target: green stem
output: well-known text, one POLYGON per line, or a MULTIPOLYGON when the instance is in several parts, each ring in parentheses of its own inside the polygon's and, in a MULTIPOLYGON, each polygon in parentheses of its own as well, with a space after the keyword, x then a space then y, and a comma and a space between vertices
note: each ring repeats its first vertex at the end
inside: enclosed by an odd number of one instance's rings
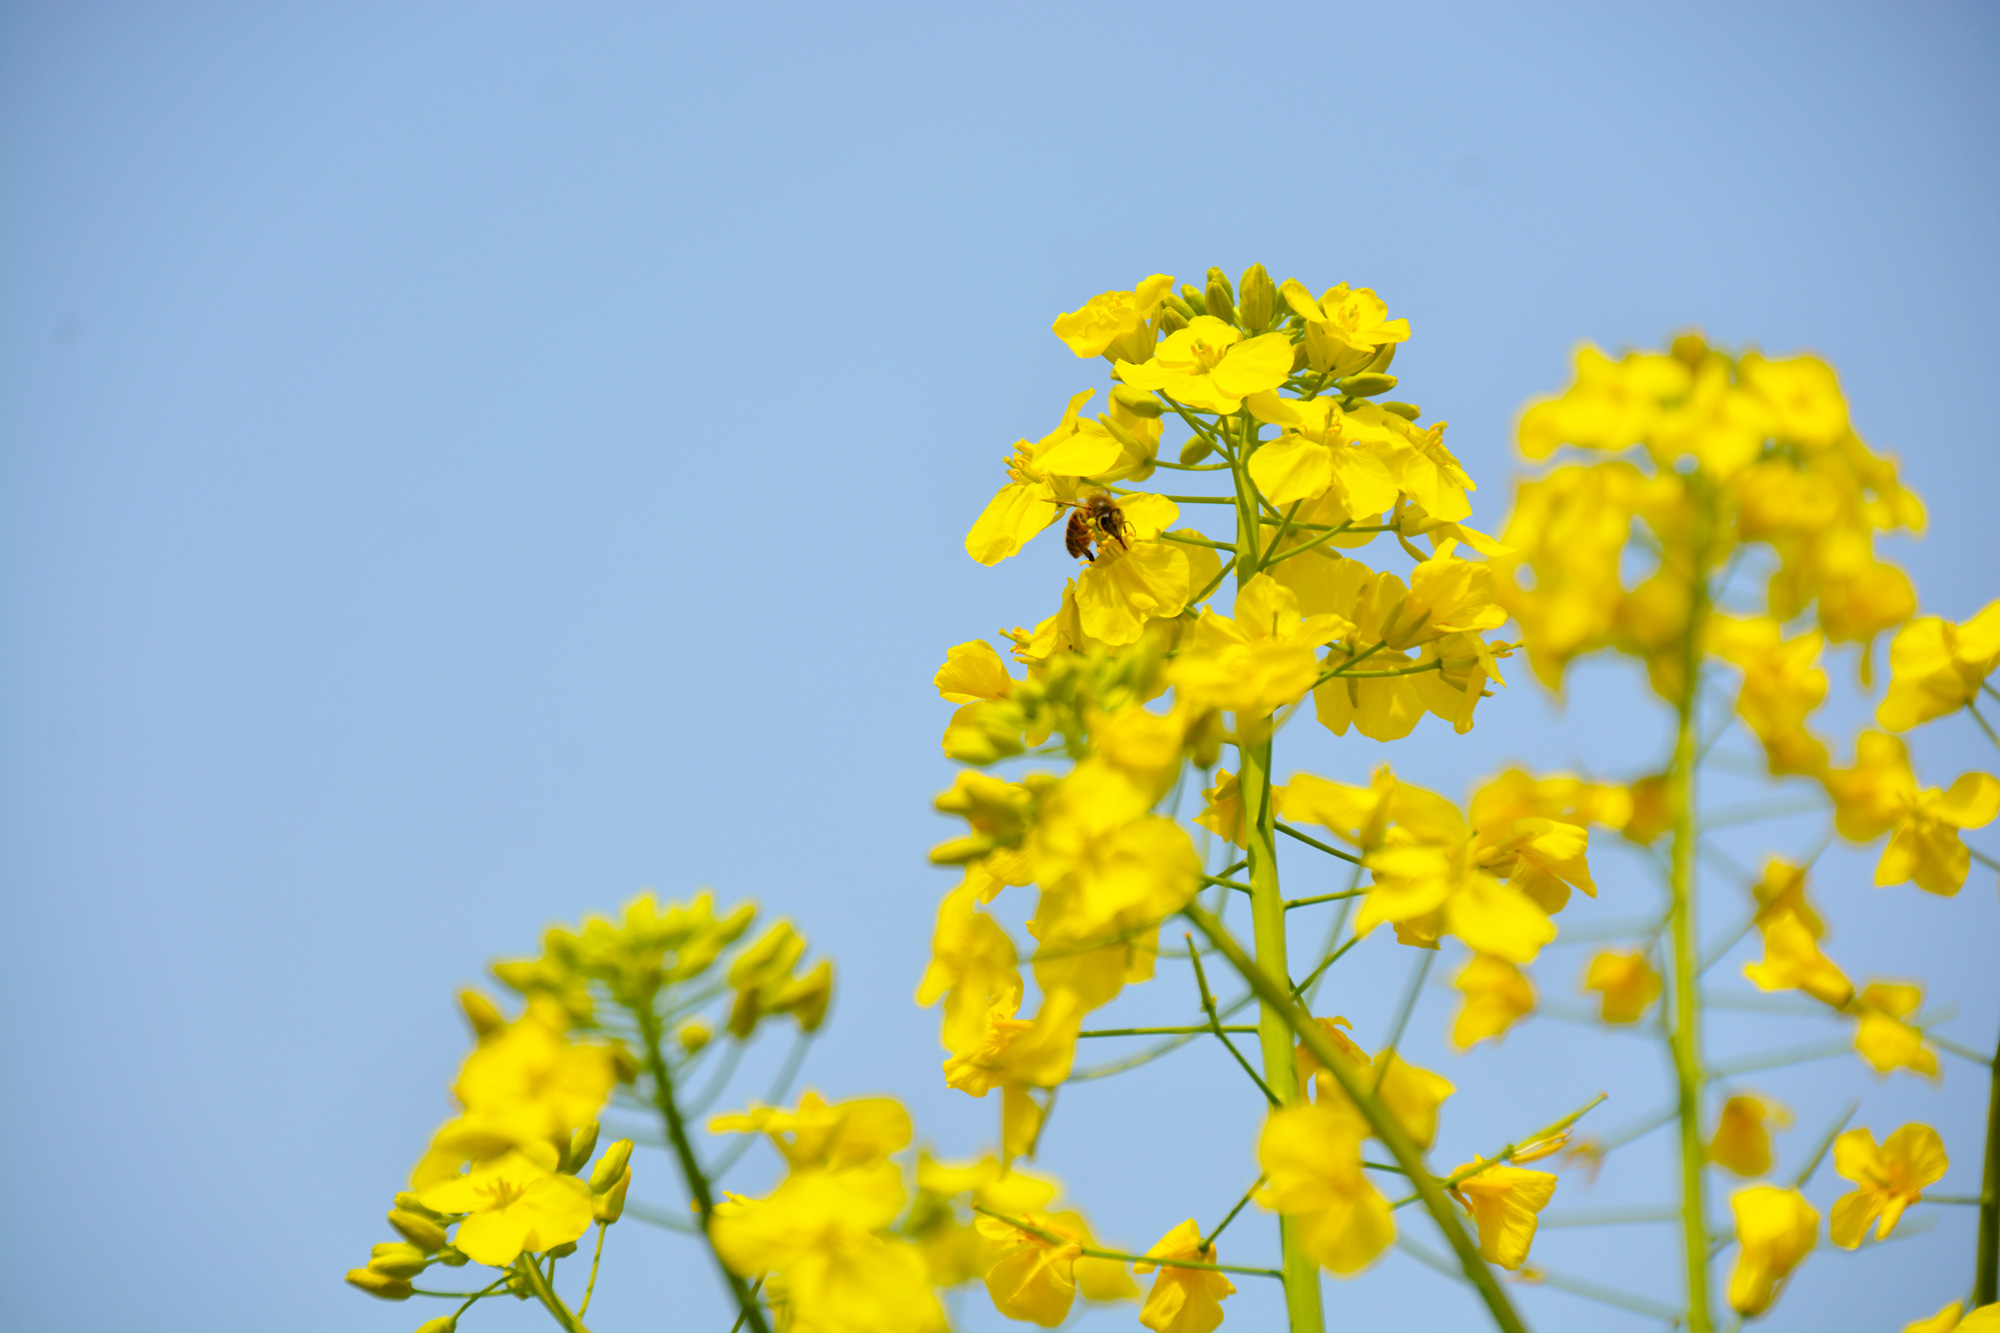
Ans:
POLYGON ((1992 1074, 1984 1167, 1982 1177, 1973 1306, 1978 1307, 2000 1300, 2000 1049, 1996 1049, 1992 1074))
MULTIPOLYGON (((1275 851, 1275 812, 1272 797, 1270 717, 1246 718, 1240 714, 1234 719, 1240 763, 1238 776, 1257 965, 1289 981, 1285 908, 1275 851)), ((1289 1333, 1323 1333, 1319 1264, 1306 1250, 1297 1220, 1280 1215, 1279 1225, 1289 1333)), ((1297 1004, 1282 987, 1274 996, 1262 996, 1258 1025, 1266 1091, 1280 1107, 1297 1103, 1301 1097, 1294 1040, 1278 1003, 1297 1004)), ((1235 569, 1239 593, 1259 568, 1257 495, 1244 465, 1233 470, 1238 492, 1238 554, 1235 569)), ((1243 458, 1252 450, 1256 429, 1245 413, 1243 458)))
POLYGON ((681 1111, 675 1099, 672 1080, 663 1052, 663 1035, 659 1019, 649 1007, 633 1009, 645 1049, 647 1067, 652 1079, 654 1104, 662 1118, 686 1186, 696 1205, 702 1232, 718 1271, 722 1274, 751 1333, 771 1333, 770 1324, 745 1279, 731 1270, 714 1245, 710 1227, 715 1209, 710 1181, 695 1156, 681 1111))
POLYGON ((577 1311, 578 1318, 582 1318, 587 1312, 592 1299, 600 1265, 607 1226, 600 1220, 597 1224, 597 1238, 595 1244, 592 1263, 584 1297, 577 1311))
MULTIPOLYGON (((1076 1251, 1080 1256, 1130 1263, 1148 1263, 1156 1266, 1276 1278, 1284 1276, 1277 1270, 1157 1257, 1090 1247, 1078 1246, 1076 1251)), ((993 1218, 1052 1245, 1063 1246, 1071 1244, 1070 1238, 1021 1219, 975 1204, 971 1205, 973 1211, 993 1218)))
POLYGON ((1265 1182, 1266 1177, 1261 1173, 1256 1181, 1249 1187, 1225 1217, 1211 1230, 1202 1237, 1199 1247, 1204 1251, 1212 1251, 1215 1241, 1220 1235, 1252 1200, 1256 1192, 1265 1182))
POLYGON ((1358 866, 1362 864, 1361 858, 1307 835, 1280 821, 1274 821, 1274 827, 1276 831, 1332 856, 1358 866))
POLYGON ((1526 1327, 1465 1228, 1463 1221, 1439 1182, 1426 1168, 1420 1150, 1396 1117, 1375 1096, 1309 1013, 1288 994, 1284 984, 1256 961, 1212 914, 1192 903, 1182 911, 1209 939, 1248 983, 1269 1012, 1276 1012, 1369 1122, 1372 1134, 1384 1145, 1416 1187, 1421 1202, 1451 1246, 1467 1281, 1473 1285, 1501 1333, 1526 1333, 1526 1327))
POLYGON ((526 1281, 532 1293, 566 1333, 589 1333, 580 1319, 570 1311, 557 1295, 531 1256, 523 1255, 514 1262, 514 1271, 526 1281))
POLYGON ((1699 827, 1696 811, 1697 727, 1701 680, 1701 647, 1707 614, 1709 568, 1706 533, 1699 533, 1693 548, 1689 616, 1685 631, 1675 747, 1669 774, 1669 798, 1675 817, 1671 855, 1669 920, 1673 955, 1673 1002, 1668 1033, 1675 1074, 1680 1143, 1681 1213, 1684 1247, 1688 1333, 1712 1333, 1709 1286, 1709 1238, 1706 1229, 1704 1187, 1705 1148, 1702 1132, 1703 1077, 1698 980, 1700 967, 1696 906, 1699 827))

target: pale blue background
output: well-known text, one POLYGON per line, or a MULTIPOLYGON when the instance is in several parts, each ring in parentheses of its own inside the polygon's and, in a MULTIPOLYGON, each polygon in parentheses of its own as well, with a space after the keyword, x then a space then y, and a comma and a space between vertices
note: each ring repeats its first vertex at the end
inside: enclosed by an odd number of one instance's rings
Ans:
MULTIPOLYGON (((449 993, 554 919, 707 882, 790 913, 844 968, 835 1018, 809 1079, 834 1094, 895 1090, 945 1149, 977 1148, 995 1111, 940 1087, 933 1017, 909 1005, 943 878, 922 857, 949 829, 925 804, 947 777, 928 677, 948 644, 1047 614, 1068 562, 1049 538, 998 571, 972 566, 958 546, 1016 436, 1045 432, 1074 388, 1102 381, 1045 332, 1053 314, 1159 269, 1196 278, 1209 263, 1375 285, 1415 327, 1401 391, 1450 421, 1488 527, 1505 512, 1509 422, 1522 399, 1560 385, 1574 341, 1655 342, 1682 325, 1834 359, 1869 438, 1900 453, 1936 524, 1910 555, 1928 609, 1964 616, 1995 594, 1996 68, 2000 31, 1987 5, 1221 6, 109 5, 7 4, 0 26, 0 574, 5 580, 0 795, 0 1323, 11 1329, 405 1329, 435 1311, 373 1304, 337 1280, 384 1233, 378 1215, 435 1120, 464 1038, 449 993)), ((1065 1095, 1045 1156, 1110 1238, 1141 1246, 1191 1212, 1210 1223, 1248 1180, 1256 1097, 1212 1050, 1065 1095)), ((1460 1083, 1440 1151, 1455 1161, 1611 1087, 1603 1129, 1652 1110, 1660 1069, 1641 1041, 1541 1022, 1466 1058, 1441 1050, 1454 996, 1427 991, 1411 1049, 1460 1083)), ((1867 887, 1867 858, 1842 857, 1817 882, 1850 972, 1922 976, 1963 1011, 1940 1030, 1990 1050, 2000 915, 1987 871, 1955 902, 1867 887)), ((1396 764, 1454 794, 1503 760, 1632 762, 1660 724, 1607 667, 1561 729, 1523 674, 1464 741, 1428 722, 1396 764)), ((1923 1242, 1810 1260, 1771 1328, 1891 1328, 1936 1309, 1970 1280, 1970 1209, 1923 1242)), ((1880 1134, 1917 1115, 1941 1126, 1956 1160, 1947 1188, 1973 1192, 1985 1088, 1970 1064, 1878 1085, 1850 1056, 1749 1081, 1802 1107, 1787 1171, 1851 1089, 1880 1134)), ((681 1240, 621 1226, 593 1322, 601 1330, 726 1328, 710 1275, 681 1240)), ((1398 1254, 1360 1282, 1327 1285, 1333 1329, 1474 1327, 1468 1298, 1398 1254)), ((1537 1261, 1658 1295, 1678 1282, 1667 1228, 1544 1232, 1537 1261)), ((1378 1042, 1407 966, 1385 939, 1355 952, 1325 1000, 1378 1042)), ((1660 1199, 1658 1135, 1555 1208, 1660 1199)), ((1541 1329, 1649 1327, 1560 1292, 1521 1290, 1541 1329)), ((1629 861, 1605 854, 1605 898, 1566 921, 1633 916, 1657 891, 1629 861)), ((1919 737, 1932 782, 1992 755, 1957 721, 1919 737)), ((1319 737, 1293 752, 1321 772, 1358 781, 1383 750, 1319 737)), ((1784 1019, 1715 1044, 1757 1050, 1839 1028, 1784 1019)), ((1559 945, 1537 974, 1551 999, 1569 997, 1583 952, 1559 945)), ((1273 1327, 1272 1293, 1246 1278, 1229 1327, 1273 1327)), ((1253 1215, 1224 1249, 1253 1260, 1271 1229, 1253 1215)), ((534 1323, 512 1303, 475 1312, 469 1329, 534 1323)), ((664 1200, 665 1163, 645 1156, 636 1193, 664 1200)), ((1185 1012, 1178 974, 1148 997, 1161 1016, 1185 1012)), ((1713 930, 1741 896, 1718 884, 1713 930)))

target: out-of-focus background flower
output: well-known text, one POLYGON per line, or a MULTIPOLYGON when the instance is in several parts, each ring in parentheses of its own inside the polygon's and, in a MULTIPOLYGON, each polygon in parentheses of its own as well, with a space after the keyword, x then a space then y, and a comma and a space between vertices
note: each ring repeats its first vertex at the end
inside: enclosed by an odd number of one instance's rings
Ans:
MULTIPOLYGON (((1394 368, 1480 481, 1474 523, 1494 529, 1507 508, 1511 421, 1524 399, 1563 385, 1573 344, 1650 345, 1693 323, 1719 341, 1818 351, 1839 367, 1863 437, 1900 455, 1934 525, 1905 555, 1929 611, 1960 619, 2000 592, 1995 427, 2000 18, 1984 4, 957 6, 61 3, 7 4, 0 27, 0 1322, 13 1329, 402 1329, 436 1312, 376 1304, 340 1284, 433 1125, 466 1040, 450 992, 553 920, 706 884, 788 914, 843 967, 834 1017, 806 1079, 831 1095, 898 1092, 940 1149, 965 1153, 992 1137, 996 1108, 942 1088, 934 1016, 910 1005, 944 876, 923 855, 952 828, 927 808, 947 774, 930 675, 948 645, 1048 614, 1069 562, 1051 537, 994 571, 960 549, 1014 439, 1047 431, 1074 389, 1103 381, 1047 333, 1053 315, 1158 270, 1196 279, 1209 264, 1375 287, 1416 332, 1394 368)), ((1044 1155, 1106 1237, 1141 1246, 1190 1213, 1212 1221, 1249 1179, 1256 1103, 1218 1054, 1193 1048, 1134 1077, 1065 1092, 1044 1155)), ((1313 738, 1292 759, 1349 782, 1382 760, 1455 796, 1506 760, 1633 770, 1665 736, 1629 669, 1592 666, 1560 715, 1520 668, 1464 739, 1428 720, 1407 744, 1313 738)), ((1662 1075, 1650 1046, 1544 1018, 1463 1058, 1442 1044, 1456 994, 1428 990, 1410 1052, 1463 1089, 1443 1113, 1447 1165, 1613 1088, 1603 1128, 1652 1109, 1662 1075)), ((1941 1030, 1990 1049, 2000 911, 1987 869, 1954 901, 1869 887, 1871 856, 1832 855, 1815 882, 1852 975, 1919 976, 1962 1011, 1941 1030)), ((1971 1270, 1972 1210, 1954 1209, 1930 1237, 1807 1262, 1769 1327, 1897 1327, 1961 1293, 1971 1270)), ((1943 1085, 1873 1081, 1853 1056, 1747 1080, 1800 1111, 1780 1158, 1795 1165, 1851 1090, 1879 1135, 1914 1117, 1939 1126, 1969 1193, 1986 1095, 1978 1070, 1949 1058, 1943 1085)), ((613 1233, 592 1323, 604 1329, 723 1327, 711 1273, 681 1239, 630 1224, 613 1233)), ((1330 1328, 1475 1326, 1464 1291, 1394 1253, 1368 1278, 1329 1285, 1330 1328)), ((1679 1282, 1669 1228, 1544 1232, 1535 1259, 1666 1297, 1679 1282)), ((1408 970, 1387 936, 1358 951, 1325 995, 1375 1045, 1408 970)), ((1556 1207, 1659 1201, 1665 1134, 1583 1185, 1568 1175, 1556 1207)), ((1994 758, 1961 718, 1918 734, 1927 785, 1994 758)), ((1523 1291, 1544 1330, 1653 1327, 1561 1292, 1523 1291)), ((1643 915, 1658 887, 1610 855, 1597 920, 1643 915)), ((1575 1002, 1585 951, 1553 947, 1535 972, 1547 997, 1575 1002)), ((1243 1282, 1232 1326, 1272 1327, 1275 1295, 1243 1282)), ((665 1162, 642 1156, 634 1198, 668 1199, 665 1162)), ((476 1327, 530 1326, 535 1310, 480 1308, 476 1327)), ((1271 1228, 1263 1219, 1233 1233, 1243 1263, 1271 1228)), ((1766 1019, 1750 1044, 1797 1039, 1766 1019)), ((1766 845, 1802 851, 1804 823, 1766 845)))

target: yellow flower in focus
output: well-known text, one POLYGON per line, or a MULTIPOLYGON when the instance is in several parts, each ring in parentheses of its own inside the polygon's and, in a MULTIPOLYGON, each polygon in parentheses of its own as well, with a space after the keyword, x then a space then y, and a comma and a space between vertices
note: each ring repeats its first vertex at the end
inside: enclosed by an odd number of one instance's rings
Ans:
POLYGON ((998 491, 969 529, 964 543, 968 554, 978 563, 991 566, 1015 554, 1038 532, 1056 522, 1065 512, 1059 502, 1076 500, 1079 478, 1050 473, 1041 465, 1041 457, 1077 433, 1079 412, 1095 390, 1085 390, 1073 395, 1057 427, 1038 441, 1019 440, 1007 463, 1008 482, 998 491))
POLYGON ((895 1099, 862 1097, 828 1105, 815 1091, 806 1090, 794 1110, 756 1106, 742 1112, 714 1117, 708 1127, 711 1133, 762 1133, 768 1136, 794 1172, 821 1167, 840 1168, 878 1163, 909 1144, 913 1127, 907 1111, 895 1099))
POLYGON ((1532 983, 1514 964, 1502 958, 1481 954, 1474 956, 1452 981, 1466 998, 1455 1020, 1451 1035, 1453 1045, 1463 1050, 1486 1038, 1499 1038, 1535 1007, 1536 995, 1532 983))
MULTIPOLYGON (((1158 1265, 1159 1273, 1140 1313, 1139 1324, 1158 1333, 1210 1333, 1224 1321, 1220 1302, 1237 1290, 1221 1272, 1158 1265)), ((1192 1218, 1173 1229, 1146 1251, 1148 1257, 1207 1263, 1218 1262, 1214 1246, 1202 1246, 1200 1229, 1192 1218)), ((1139 1263, 1134 1270, 1142 1274, 1155 1270, 1156 1264, 1139 1263)))
POLYGON ((1863 1128, 1842 1133, 1834 1144, 1835 1170, 1859 1187, 1834 1203, 1829 1218, 1829 1236, 1834 1244, 1852 1250, 1860 1245, 1870 1224, 1879 1219, 1875 1239, 1884 1240, 1892 1233, 1904 1210, 1920 1200, 1923 1188, 1940 1180, 1948 1168, 1948 1159, 1937 1130, 1922 1124, 1908 1124, 1895 1131, 1878 1147, 1871 1131, 1863 1128))
POLYGON ((1048 1214, 1037 1213, 1021 1220, 1065 1239, 1059 1244, 992 1217, 981 1215, 974 1225, 988 1244, 992 1262, 983 1279, 996 1308, 1008 1318, 1030 1321, 1044 1327, 1056 1327, 1067 1317, 1078 1290, 1077 1265, 1086 1237, 1060 1225, 1048 1214))
POLYGON ((1796 1189, 1756 1186, 1737 1192, 1731 1200, 1740 1252, 1727 1289, 1731 1308, 1748 1318, 1761 1314, 1773 1304, 1790 1274, 1817 1245, 1819 1215, 1796 1189))
POLYGON ((1299 699, 1315 682, 1320 670, 1316 647, 1353 632, 1352 624, 1335 615, 1301 616, 1295 594, 1268 576, 1259 574, 1239 586, 1232 619, 1209 610, 1195 623, 1167 676, 1191 707, 1234 711, 1249 717, 1260 717, 1299 699))
POLYGON ((1592 957, 1583 984, 1585 989, 1601 993, 1600 1015, 1603 1022, 1615 1024, 1630 1024, 1638 1021, 1659 996, 1662 988, 1661 978, 1642 950, 1629 953, 1603 951, 1592 957))
POLYGON ((917 1246, 878 1234, 900 1214, 905 1196, 900 1171, 891 1163, 836 1170, 812 1169, 793 1173, 762 1201, 729 1196, 717 1206, 710 1232, 717 1253, 734 1273, 744 1276, 769 1273, 771 1283, 781 1283, 791 1327, 823 1333, 933 1333, 946 1325, 932 1290, 925 1258, 917 1246))
POLYGON ((1973 703, 1982 684, 2000 663, 2000 601, 1993 602, 1960 626, 1933 616, 1915 619, 1897 631, 1890 648, 1891 682, 1877 712, 1878 723, 1890 731, 1904 731, 1973 703))
POLYGON ((1258 1196, 1260 1204, 1296 1221, 1302 1247, 1317 1263, 1344 1277, 1366 1268, 1396 1237, 1395 1223, 1389 1205, 1362 1172, 1360 1146, 1367 1128, 1351 1108, 1324 1096, 1313 1103, 1280 1108, 1270 1113, 1258 1143, 1258 1156, 1268 1182, 1258 1196))
POLYGON ((1754 1095, 1740 1094, 1728 1098, 1721 1111, 1708 1150, 1709 1160, 1743 1177, 1756 1177, 1769 1173, 1773 1160, 1769 1124, 1787 1127, 1792 1123, 1791 1113, 1780 1104, 1754 1095))
POLYGON ((1557 1177, 1549 1173, 1527 1170, 1504 1164, 1489 1165, 1477 1158, 1452 1172, 1459 1179, 1451 1189, 1476 1220, 1481 1256, 1505 1269, 1516 1270, 1525 1262, 1537 1227, 1539 1211, 1548 1204, 1557 1186, 1557 1177))
POLYGON ((994 701, 1007 697, 1018 682, 1011 676, 997 651, 986 640, 973 640, 948 649, 946 661, 934 676, 934 684, 942 698, 948 702, 968 704, 980 701, 994 701))
POLYGON ((1914 880, 1921 889, 1947 897, 1962 889, 1971 856, 1959 835, 1960 830, 1983 827, 2000 815, 2000 780, 1981 772, 1962 774, 1949 790, 1919 789, 1903 740, 1881 733, 1864 731, 1857 740, 1855 766, 1826 773, 1824 783, 1836 806, 1836 828, 1845 839, 1866 843, 1886 832, 1893 832, 1876 869, 1875 884, 1885 886, 1914 880))
POLYGON ((1910 984, 1871 982, 1849 1006, 1859 1019, 1855 1037, 1856 1050, 1883 1076, 1900 1067, 1934 1078, 1941 1076, 1936 1054, 1924 1045, 1922 1032, 1904 1019, 1921 1007, 1923 988, 1910 984))
POLYGON ((1387 306, 1371 288, 1354 289, 1344 282, 1326 290, 1317 300, 1296 279, 1286 279, 1278 291, 1287 306, 1306 323, 1304 347, 1313 370, 1343 376, 1376 362, 1383 348, 1406 342, 1412 334, 1407 319, 1387 319, 1387 306))
MULTIPOLYGON (((1401 437, 1385 427, 1344 414, 1332 396, 1299 401, 1270 392, 1253 395, 1246 404, 1256 419, 1282 427, 1279 438, 1260 443, 1248 460, 1247 468, 1260 493, 1279 509, 1332 494, 1332 502, 1344 518, 1358 521, 1382 515, 1396 503, 1400 491, 1390 463, 1397 455, 1401 437)), ((1340 520, 1315 505, 1313 521, 1340 520)))
POLYGON ((1139 641, 1149 620, 1178 617, 1195 591, 1192 562, 1186 546, 1159 537, 1178 517, 1174 503, 1156 495, 1122 496, 1120 507, 1127 524, 1125 544, 1100 545, 1097 558, 1082 569, 1073 594, 1079 626, 1088 640, 1119 647, 1139 641))
POLYGON ((475 1262, 503 1268, 524 1252, 538 1253, 579 1238, 592 1224, 591 1197, 588 1185, 573 1176, 559 1173, 517 1151, 473 1168, 468 1174, 439 1181, 416 1191, 418 1202, 438 1213, 469 1214, 458 1228, 452 1244, 475 1262))
POLYGON ((1128 360, 1143 360, 1151 354, 1157 319, 1164 300, 1172 292, 1173 276, 1154 274, 1138 284, 1136 291, 1109 291, 1092 298, 1079 310, 1058 316, 1051 329, 1080 358, 1109 355, 1128 360))
POLYGON ((1247 396, 1278 388, 1291 373, 1293 349, 1284 333, 1268 333, 1244 341, 1241 331, 1214 316, 1200 315, 1159 343, 1151 359, 1137 365, 1123 358, 1115 362, 1116 376, 1132 389, 1161 393, 1182 404, 1205 412, 1234 413, 1247 396))

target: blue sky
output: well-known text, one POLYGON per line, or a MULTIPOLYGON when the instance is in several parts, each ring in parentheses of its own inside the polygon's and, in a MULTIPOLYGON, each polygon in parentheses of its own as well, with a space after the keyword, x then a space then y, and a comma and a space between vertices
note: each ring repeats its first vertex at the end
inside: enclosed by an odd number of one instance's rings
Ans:
MULTIPOLYGON (((940 1087, 933 1017, 910 1006, 943 878, 922 857, 948 831, 926 802, 948 778, 929 678, 946 646, 1048 613, 1068 562, 1048 539, 999 570, 973 566, 959 544, 1014 438, 1046 432, 1073 390, 1102 380, 1046 332, 1054 314, 1157 270, 1195 278, 1210 264, 1375 286, 1416 331, 1396 367, 1478 479, 1477 522, 1504 516, 1514 412, 1563 382, 1573 344, 1646 345, 1694 323, 1722 341, 1819 350, 1841 369, 1863 435, 1901 456, 1934 526, 1905 552, 1928 610, 1961 617, 1993 597, 1996 142, 2000 27, 1980 5, 628 6, 14 4, 0 17, 0 1011, 0 1323, 31 1329, 402 1329, 428 1316, 341 1287, 431 1125, 465 1040, 449 994, 554 920, 705 884, 787 914, 844 968, 835 1018, 807 1077, 830 1094, 896 1091, 943 1149, 977 1148, 995 1112, 940 1087)), ((1217 1214, 1243 1186, 1254 1107, 1221 1060, 1194 1053, 1064 1097, 1045 1159, 1107 1234, 1141 1245, 1189 1213, 1217 1214)), ((1641 1044, 1544 1021, 1464 1058, 1442 1048, 1454 996, 1427 990, 1411 1047, 1459 1084, 1440 1151, 1465 1153, 1615 1085, 1607 1128, 1650 1108, 1660 1069, 1641 1044)), ((1353 780, 1381 760, 1453 794, 1502 763, 1633 765, 1662 732, 1623 668, 1600 668, 1560 716, 1522 678, 1464 739, 1427 725, 1405 746, 1309 739, 1295 762, 1353 780)), ((2000 1008, 1984 965, 2000 936, 1991 874, 1951 902, 1869 888, 1866 858, 1833 856, 1821 885, 1850 971, 1926 978, 1960 1040, 1987 1046, 2000 1008)), ((1898 1327, 1956 1295, 1970 1269, 1971 1217, 1953 1214, 1924 1242, 1812 1259, 1768 1325, 1898 1327)), ((1768 1077, 1802 1112, 1790 1154, 1851 1094, 1880 1133, 1920 1115, 1941 1126, 1966 1184, 1985 1095, 1975 1069, 1878 1085, 1847 1059, 1768 1077)), ((614 1233, 599 1330, 718 1327, 712 1278, 680 1241, 633 1225, 614 1233)), ((1467 1298, 1401 1256, 1329 1294, 1330 1328, 1461 1326, 1467 1298)), ((1674 1286, 1667 1235, 1550 1231, 1537 1258, 1657 1295, 1674 1286)), ((1405 961, 1371 942, 1336 1000, 1365 1033, 1389 1022, 1405 961)), ((1931 782, 1992 758, 1970 729, 1941 723, 1917 741, 1931 782)), ((1523 1292, 1544 1330, 1649 1326, 1556 1292, 1523 1292)), ((1640 1149, 1576 1205, 1647 1201, 1661 1163, 1640 1149)), ((1656 890, 1634 866, 1607 876, 1600 920, 1643 913, 1656 890)), ((1269 1293, 1242 1293, 1235 1327, 1270 1326, 1269 1293)), ((1566 994, 1574 948, 1543 965, 1544 991, 1566 994)), ((532 1311, 480 1309, 477 1327, 528 1327, 532 1311)))

